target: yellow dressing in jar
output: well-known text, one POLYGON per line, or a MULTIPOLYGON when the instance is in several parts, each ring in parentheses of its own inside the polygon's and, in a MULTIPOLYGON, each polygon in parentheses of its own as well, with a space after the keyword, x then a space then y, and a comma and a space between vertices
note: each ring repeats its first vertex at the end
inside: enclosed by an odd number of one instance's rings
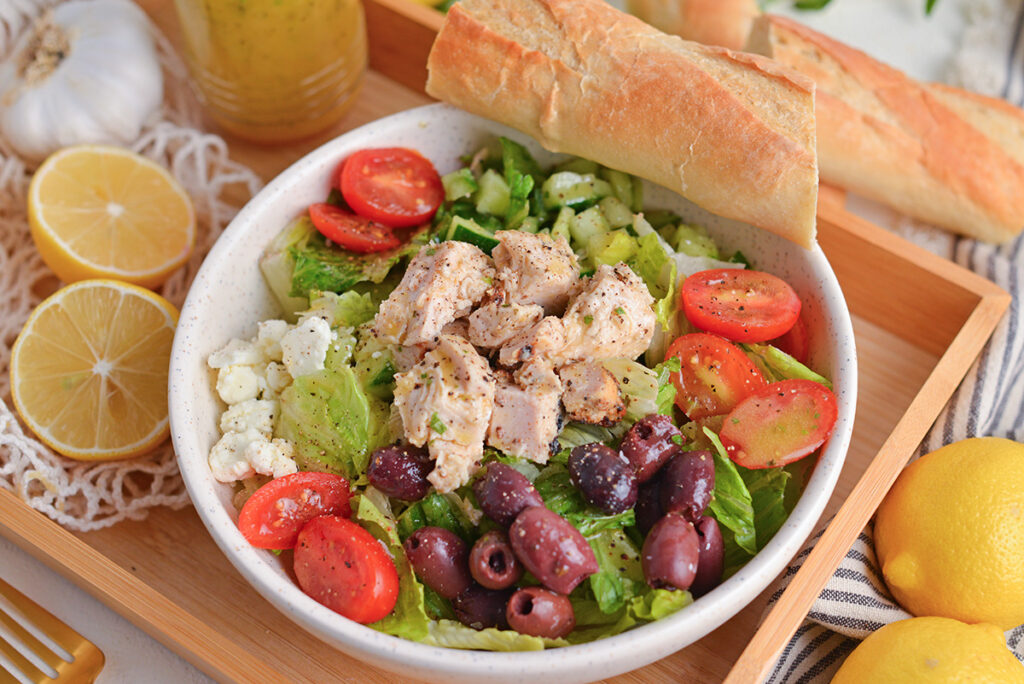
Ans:
POLYGON ((367 62, 365 21, 360 0, 175 0, 183 32, 185 53, 193 80, 204 104, 217 123, 238 136, 260 142, 285 142, 317 133, 339 120, 354 103, 367 62))

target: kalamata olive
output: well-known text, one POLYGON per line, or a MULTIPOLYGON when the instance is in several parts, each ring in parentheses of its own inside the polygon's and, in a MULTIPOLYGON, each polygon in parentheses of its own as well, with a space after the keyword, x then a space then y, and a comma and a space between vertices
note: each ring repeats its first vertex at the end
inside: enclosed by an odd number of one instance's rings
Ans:
POLYGON ((637 498, 638 485, 635 471, 628 461, 615 450, 601 443, 592 443, 575 447, 569 456, 568 465, 572 482, 581 492, 587 501, 609 514, 616 514, 633 507, 637 498))
POLYGON ((645 535, 663 515, 660 498, 660 489, 661 477, 655 477, 639 486, 637 501, 635 507, 635 517, 636 525, 641 533, 645 535))
POLYGON ((562 594, 569 594, 579 583, 599 569, 598 563, 591 547, 579 531, 565 519, 543 506, 529 508, 520 513, 509 529, 509 541, 516 556, 528 570, 547 588, 562 594))
POLYGON ((504 589, 516 583, 523 576, 523 566, 515 556, 504 532, 499 530, 491 530, 479 538, 472 548, 469 558, 469 570, 474 579, 486 589, 504 589))
POLYGON ((575 628, 575 617, 571 602, 567 597, 535 586, 521 588, 513 594, 507 603, 506 616, 510 628, 523 634, 554 639, 564 637, 575 628))
POLYGON ((499 524, 508 527, 525 508, 544 505, 543 500, 530 481, 518 471, 508 465, 498 462, 492 462, 487 467, 485 474, 474 484, 473 489, 480 507, 484 514, 499 524))
POLYGON ((370 484, 388 496, 407 501, 417 501, 425 497, 429 490, 430 486, 427 476, 435 466, 426 449, 410 445, 395 444, 375 450, 368 465, 367 474, 370 484))
POLYGON ((693 525, 678 513, 668 513, 653 527, 644 542, 641 554, 641 565, 647 583, 655 588, 687 590, 691 585, 696 575, 699 555, 699 538, 693 525))
POLYGON ((679 451, 683 440, 680 432, 666 415, 652 414, 637 421, 627 432, 620 445, 620 451, 635 468, 639 482, 644 483, 651 478, 671 456, 679 451))
POLYGON ((473 583, 468 566, 468 550, 464 541, 451 531, 439 527, 427 526, 415 530, 406 540, 403 545, 407 556, 417 576, 429 587, 445 598, 453 599, 473 583))
POLYGON ((665 465, 660 476, 661 481, 660 494, 662 508, 665 513, 674 512, 681 513, 687 520, 694 522, 698 521, 712 498, 715 482, 715 473, 713 455, 708 451, 690 451, 677 454, 665 465))
POLYGON ((478 630, 494 627, 500 629, 507 629, 506 606, 515 589, 491 590, 474 583, 452 600, 452 606, 458 620, 464 624, 478 630))
POLYGON ((715 519, 704 515, 695 526, 699 541, 699 550, 696 576, 689 589, 695 598, 707 593, 721 582, 724 566, 724 544, 720 529, 715 519))

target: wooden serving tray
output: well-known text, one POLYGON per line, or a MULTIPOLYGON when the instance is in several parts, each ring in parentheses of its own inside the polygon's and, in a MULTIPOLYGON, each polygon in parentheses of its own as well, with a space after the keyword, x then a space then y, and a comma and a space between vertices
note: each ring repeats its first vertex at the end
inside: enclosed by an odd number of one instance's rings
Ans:
MULTIPOLYGON (((613 682, 679 682, 760 681, 760 673, 771 664, 773 650, 790 635, 903 463, 909 458, 980 351, 1009 302, 1009 296, 989 282, 845 212, 842 195, 825 190, 819 202, 819 237, 843 288, 853 315, 860 367, 857 421, 847 461, 825 515, 844 508, 762 629, 757 630, 767 592, 722 627, 686 649, 642 669, 606 681, 613 682)), ((220 682, 392 682, 396 677, 340 653, 298 627, 256 593, 217 548, 193 510, 156 509, 143 522, 126 522, 102 531, 74 535, 28 507, 11 494, 0 489, 0 532, 220 682)), ((439 18, 404 0, 366 0, 374 65, 414 86, 422 84, 424 55, 439 18)), ((347 129, 428 101, 420 94, 372 71, 354 111, 332 131, 297 144, 272 148, 251 146, 229 139, 234 156, 269 179, 313 147, 347 129)), ((176 44, 178 33, 171 0, 138 0, 176 44)))

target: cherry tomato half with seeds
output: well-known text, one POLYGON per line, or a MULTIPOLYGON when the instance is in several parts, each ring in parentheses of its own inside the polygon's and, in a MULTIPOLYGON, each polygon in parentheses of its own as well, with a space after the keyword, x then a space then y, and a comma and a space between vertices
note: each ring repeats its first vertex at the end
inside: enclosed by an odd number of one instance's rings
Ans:
POLYGON ((356 523, 342 517, 327 515, 313 518, 300 532, 294 553, 294 572, 300 588, 313 599, 347 618, 362 624, 368 624, 384 618, 393 610, 397 601, 399 580, 395 565, 384 548, 373 535, 356 523))
POLYGON ((797 318, 796 322, 790 330, 781 336, 769 341, 768 343, 791 356, 802 364, 806 364, 809 353, 809 337, 806 325, 802 316, 797 318))
POLYGON ((811 454, 830 437, 837 419, 837 404, 835 395, 826 387, 814 381, 802 379, 788 379, 768 385, 739 403, 726 417, 719 435, 729 457, 739 465, 753 469, 781 466, 811 454))
POLYGON ((720 335, 732 341, 747 343, 764 342, 781 336, 793 327, 800 313, 801 302, 793 288, 783 280, 771 274, 745 269, 714 269, 696 273, 686 278, 681 289, 681 306, 688 320, 700 330, 720 335))
POLYGON ((705 333, 693 333, 677 337, 667 349, 667 357, 679 357, 681 370, 670 377, 676 388, 675 404, 692 420, 728 413, 743 399, 765 386, 767 382, 755 364, 736 346, 721 337, 705 333))
POLYGON ((395 248, 401 245, 401 239, 396 236, 391 228, 383 224, 355 214, 344 209, 327 203, 316 203, 309 207, 310 219, 319 232, 343 248, 357 253, 370 253, 383 251, 395 248))
POLYGON ((431 162, 415 151, 405 148, 378 148, 362 150, 353 154, 344 161, 341 167, 339 184, 346 203, 359 215, 395 228, 416 226, 424 223, 432 217, 444 199, 444 189, 439 175, 431 162))
POLYGON ((350 515, 350 494, 348 480, 338 475, 316 472, 298 472, 272 480, 261 487, 246 501, 239 514, 238 525, 241 532, 253 547, 269 549, 290 549, 294 547, 300 531, 309 520, 323 514, 334 514, 346 517, 350 515))

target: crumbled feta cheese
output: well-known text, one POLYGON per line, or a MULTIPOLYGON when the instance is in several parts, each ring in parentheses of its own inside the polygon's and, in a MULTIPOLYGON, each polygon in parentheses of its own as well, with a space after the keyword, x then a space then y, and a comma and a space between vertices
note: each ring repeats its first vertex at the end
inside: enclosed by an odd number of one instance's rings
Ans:
POLYGON ((319 317, 310 317, 284 335, 280 342, 282 350, 282 360, 290 375, 295 378, 310 374, 324 369, 324 362, 328 348, 333 340, 334 336, 327 321, 319 317))
POLYGON ((292 383, 292 378, 285 367, 280 363, 272 361, 266 365, 264 373, 268 387, 274 394, 279 394, 292 383))
POLYGON ((249 443, 245 450, 245 457, 248 462, 257 473, 272 476, 276 478, 296 472, 297 468, 294 458, 294 449, 291 443, 286 440, 277 438, 271 441, 265 439, 249 443))
POLYGON ((280 361, 282 357, 282 350, 280 344, 281 340, 291 327, 286 321, 280 320, 268 320, 257 324, 258 331, 256 342, 264 356, 264 360, 271 361, 280 361))
POLYGON ((266 441, 262 434, 255 430, 243 432, 227 432, 212 448, 209 457, 211 471, 217 481, 229 483, 253 476, 254 471, 246 455, 247 448, 252 442, 261 440, 266 441))
POLYGON ((251 399, 231 405, 221 416, 220 425, 222 433, 235 432, 245 432, 249 430, 255 430, 268 437, 272 435, 274 425, 278 412, 278 402, 273 400, 259 399, 251 399))
POLYGON ((233 338, 226 346, 209 356, 207 361, 209 368, 219 369, 231 366, 244 365, 255 365, 265 363, 263 352, 252 342, 233 338))
POLYGON ((222 400, 230 405, 257 398, 260 389, 258 376, 251 367, 246 365, 230 365, 219 369, 216 389, 222 400))

